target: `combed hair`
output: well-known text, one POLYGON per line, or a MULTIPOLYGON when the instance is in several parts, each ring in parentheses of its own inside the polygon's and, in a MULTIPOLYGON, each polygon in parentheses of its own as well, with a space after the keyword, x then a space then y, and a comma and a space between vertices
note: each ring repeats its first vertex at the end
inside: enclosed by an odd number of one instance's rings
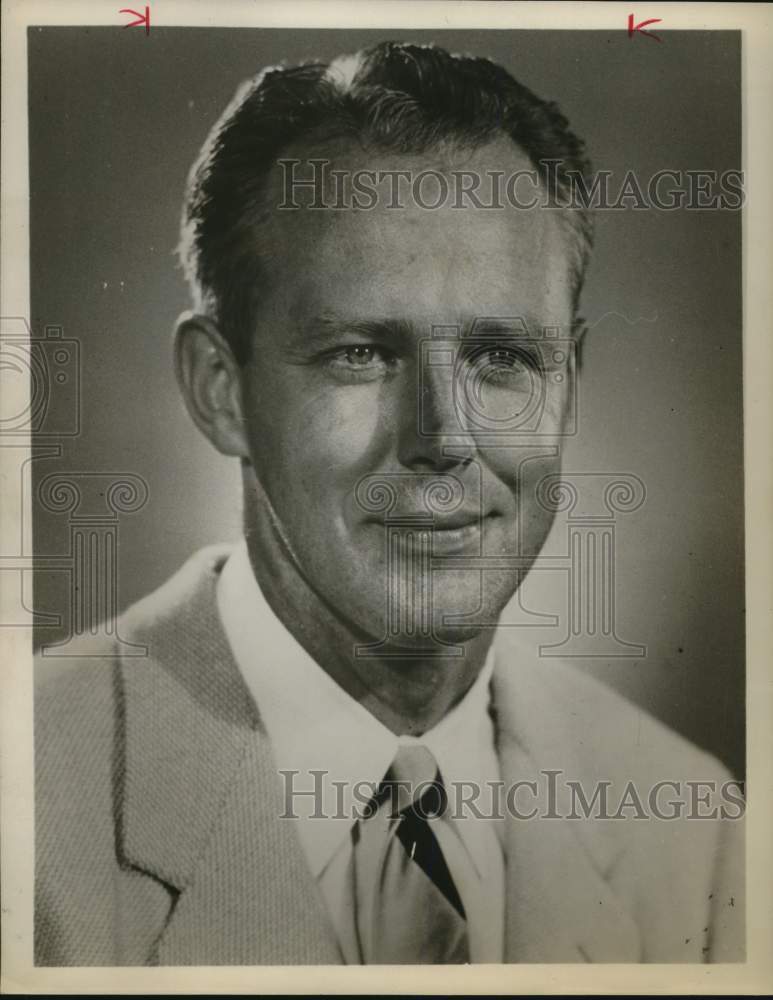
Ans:
MULTIPOLYGON (((290 145, 302 140, 318 145, 332 139, 353 137, 365 147, 400 153, 422 153, 447 143, 474 150, 506 134, 528 157, 556 204, 578 174, 587 181, 591 170, 581 141, 568 129, 568 122, 555 103, 542 100, 487 58, 451 54, 439 47, 386 42, 355 54, 337 58, 331 63, 310 63, 292 67, 268 67, 242 85, 211 132, 189 174, 178 252, 198 310, 212 316, 241 364, 248 359, 262 281, 258 229, 271 212, 264 197, 271 169, 290 145)), ((592 214, 584 207, 558 210, 568 227, 575 310, 592 242, 592 214)))

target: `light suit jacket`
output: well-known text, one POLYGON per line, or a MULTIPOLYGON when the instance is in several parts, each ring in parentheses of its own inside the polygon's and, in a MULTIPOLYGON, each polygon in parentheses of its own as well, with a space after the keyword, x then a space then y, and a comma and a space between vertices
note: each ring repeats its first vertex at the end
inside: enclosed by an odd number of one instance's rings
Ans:
MULTIPOLYGON (((232 656, 216 610, 215 584, 228 550, 221 547, 201 551, 161 589, 132 608, 120 622, 119 635, 147 647, 147 657, 41 660, 36 670, 36 962, 41 965, 250 964, 330 964, 342 961, 331 925, 291 821, 281 819, 283 794, 267 735, 232 656)), ((711 820, 507 819, 505 949, 507 962, 694 962, 743 960, 743 899, 742 822, 711 820)), ((524 655, 505 640, 499 644, 492 685, 497 745, 504 785, 540 779, 540 771, 559 770, 590 793, 595 780, 611 780, 618 792, 633 779, 642 798, 660 780, 728 778, 721 766, 636 707, 564 663, 524 655)), ((517 799, 522 813, 533 799, 517 799)))

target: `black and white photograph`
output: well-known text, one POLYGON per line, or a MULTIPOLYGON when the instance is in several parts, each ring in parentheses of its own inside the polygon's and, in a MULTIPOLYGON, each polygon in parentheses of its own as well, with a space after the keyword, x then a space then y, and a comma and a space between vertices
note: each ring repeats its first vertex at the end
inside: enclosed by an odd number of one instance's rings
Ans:
POLYGON ((368 4, 328 22, 280 17, 274 4, 229 4, 242 18, 150 3, 121 10, 94 3, 94 19, 24 15, 24 125, 25 199, 4 179, 3 259, 21 262, 26 281, 5 280, 0 351, 7 394, 0 425, 3 466, 2 632, 29 685, 8 731, 28 735, 26 953, 32 972, 111 969, 116 984, 135 967, 249 969, 256 989, 262 967, 381 967, 381 979, 436 965, 508 971, 498 990, 517 990, 516 967, 646 966, 740 978, 758 952, 747 889, 770 868, 749 840, 751 813, 770 813, 749 714, 770 704, 770 667, 751 675, 750 609, 759 607, 753 567, 757 493, 771 462, 750 445, 749 412, 763 392, 748 376, 751 315, 759 319, 771 208, 749 168, 749 31, 733 25, 729 4, 710 5, 725 26, 676 18, 678 5, 456 4, 469 22, 444 20, 440 5, 368 4), (611 27, 584 25, 580 13, 534 28, 529 15, 567 6, 606 9, 611 27), (754 263, 748 235, 755 203, 768 235, 754 263), (10 247, 15 219, 26 219, 25 242, 10 247))

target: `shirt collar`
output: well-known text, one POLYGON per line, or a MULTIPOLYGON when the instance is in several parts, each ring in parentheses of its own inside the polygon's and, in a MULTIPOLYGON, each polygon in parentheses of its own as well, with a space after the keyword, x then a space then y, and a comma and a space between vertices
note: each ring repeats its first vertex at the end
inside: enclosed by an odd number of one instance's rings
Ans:
MULTIPOLYGON (((339 685, 309 655, 271 609, 254 577, 245 539, 232 552, 220 574, 217 589, 218 608, 224 629, 238 666, 257 705, 272 746, 278 773, 283 792, 286 814, 297 814, 298 832, 313 874, 319 876, 351 828, 354 809, 361 808, 386 772, 401 742, 419 742, 431 749, 445 782, 478 781, 482 787, 499 776, 493 744, 493 727, 488 712, 490 680, 493 668, 493 652, 466 695, 444 718, 420 738, 396 736, 339 685)), ((469 823, 461 822, 459 831, 478 868, 477 839, 464 833, 469 823)))

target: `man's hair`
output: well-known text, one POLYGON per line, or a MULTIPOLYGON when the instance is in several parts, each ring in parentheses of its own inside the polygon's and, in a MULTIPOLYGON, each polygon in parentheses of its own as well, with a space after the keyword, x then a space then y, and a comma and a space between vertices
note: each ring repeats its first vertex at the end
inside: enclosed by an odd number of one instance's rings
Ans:
MULTIPOLYGON (((578 174, 587 182, 591 170, 581 141, 568 129, 568 122, 554 103, 542 100, 487 58, 453 55, 438 47, 386 42, 353 55, 339 57, 331 63, 311 63, 293 67, 269 67, 242 85, 211 132, 189 176, 178 251, 193 294, 195 307, 213 318, 241 364, 248 359, 261 288, 260 228, 272 210, 265 197, 271 170, 290 144, 305 140, 310 146, 349 136, 367 148, 402 153, 421 153, 448 144, 473 150, 506 135, 527 155, 554 204, 567 193, 578 174)), ((585 206, 557 209, 568 225, 568 247, 576 309, 592 241, 592 216, 585 206)))

